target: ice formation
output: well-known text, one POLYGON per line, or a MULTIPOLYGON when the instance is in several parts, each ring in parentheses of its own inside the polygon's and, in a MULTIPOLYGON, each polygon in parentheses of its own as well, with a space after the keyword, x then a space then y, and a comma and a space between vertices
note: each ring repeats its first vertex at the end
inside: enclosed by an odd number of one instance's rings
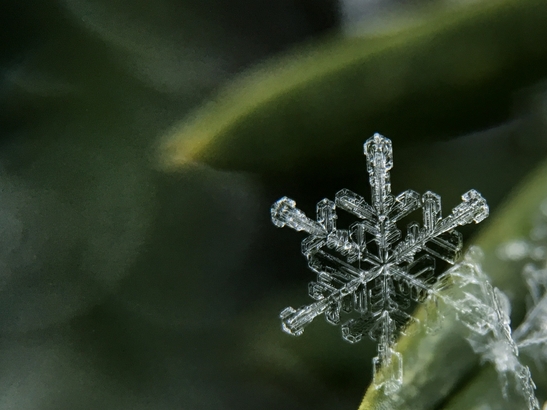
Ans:
POLYGON ((475 190, 468 191, 462 197, 463 201, 445 218, 441 218, 441 197, 429 191, 420 196, 416 191, 408 190, 395 197, 391 192, 389 172, 393 165, 392 143, 388 138, 376 134, 365 142, 364 149, 372 194, 371 205, 364 198, 345 188, 335 194, 335 200, 323 199, 317 204, 315 220, 307 217, 290 198, 282 197, 271 208, 272 222, 279 227, 286 226, 309 234, 302 242, 302 252, 308 261, 309 268, 317 274, 317 279, 309 284, 309 294, 316 302, 297 309, 289 307, 280 312, 284 332, 297 336, 303 333, 305 326, 322 313, 331 324, 340 324, 342 312, 354 316, 342 324, 342 337, 350 343, 358 342, 366 334, 378 342, 378 355, 374 360, 376 386, 384 388, 387 393, 397 390, 402 383, 402 357, 394 348, 397 333, 413 319, 406 311, 412 301, 421 302, 428 298, 435 299, 435 257, 453 263, 458 259, 462 246, 462 235, 454 229, 458 226, 481 221, 488 216, 489 209, 483 197, 475 190), (423 215, 423 224, 409 223, 404 240, 396 223, 421 207, 423 215), (339 229, 336 224, 338 210, 345 211, 358 219, 346 229, 339 229), (376 376, 380 365, 390 368, 388 379, 376 376))
POLYGON ((547 199, 545 199, 540 206, 539 212, 534 216, 533 227, 527 238, 518 238, 507 242, 501 245, 498 249, 498 255, 502 260, 515 261, 529 260, 535 262, 539 262, 547 260, 547 199))
POLYGON ((514 261, 524 261, 523 275, 529 290, 528 312, 523 322, 516 330, 514 336, 520 349, 534 360, 541 370, 547 363, 547 198, 541 205, 538 213, 534 216, 533 226, 528 237, 510 241, 499 247, 498 254, 502 259, 514 261))
POLYGON ((539 368, 544 370, 547 363, 547 260, 544 267, 539 267, 532 265, 526 265, 524 272, 531 294, 532 304, 522 324, 516 329, 514 337, 520 349, 534 360, 539 368))
MULTIPOLYGON (((502 259, 510 261, 521 261, 526 262, 522 272, 529 291, 528 310, 524 320, 514 332, 513 337, 519 350, 534 361, 539 370, 544 371, 547 364, 547 198, 541 205, 539 211, 534 217, 533 226, 527 238, 520 238, 505 243, 498 248, 498 254, 502 259)), ((539 404, 537 407, 529 407, 534 409, 539 408, 539 404)), ((547 402, 544 407, 547 408, 547 402)))
POLYGON ((489 362, 493 364, 499 377, 504 398, 512 403, 518 403, 521 409, 524 405, 529 410, 539 410, 539 403, 535 395, 535 387, 529 368, 520 362, 519 355, 518 330, 512 335, 510 324, 510 303, 506 295, 498 289, 492 286, 487 275, 483 272, 480 265, 481 251, 474 247, 466 255, 465 260, 447 271, 439 278, 441 282, 446 279, 452 282, 457 291, 457 297, 452 296, 448 293, 441 296, 444 303, 448 304, 457 312, 458 320, 471 331, 467 339, 475 353, 480 354, 483 362, 489 362))
POLYGON ((529 290, 528 311, 523 321, 513 333, 510 327, 510 303, 505 294, 491 285, 487 276, 480 268, 480 250, 472 249, 463 262, 456 265, 440 276, 440 282, 447 278, 459 289, 457 298, 445 293, 440 297, 456 311, 460 322, 470 329, 468 340, 475 352, 481 355, 483 362, 489 362, 493 364, 500 380, 503 396, 511 403, 530 410, 540 410, 540 404, 535 395, 535 387, 529 368, 522 363, 518 353, 526 355, 534 360, 539 370, 544 370, 547 360, 547 198, 542 204, 538 213, 534 216, 533 227, 528 237, 511 240, 498 247, 497 254, 503 260, 524 262, 523 275, 529 290))

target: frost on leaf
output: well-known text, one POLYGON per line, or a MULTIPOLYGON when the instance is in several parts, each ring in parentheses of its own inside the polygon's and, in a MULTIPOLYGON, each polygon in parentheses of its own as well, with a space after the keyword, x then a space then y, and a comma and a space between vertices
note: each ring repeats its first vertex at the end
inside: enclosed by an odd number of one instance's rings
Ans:
POLYGON ((515 338, 522 352, 532 358, 535 362, 538 368, 545 371, 547 364, 547 259, 544 267, 540 268, 530 264, 525 266, 523 274, 525 275, 530 291, 532 303, 523 322, 515 332, 515 338))
POLYGON ((309 268, 316 273, 317 279, 309 284, 309 294, 315 302, 297 309, 289 307, 280 312, 284 332, 297 336, 302 334, 305 326, 322 313, 329 323, 341 324, 343 314, 354 315, 341 325, 343 338, 353 344, 366 335, 378 342, 378 356, 374 359, 376 387, 383 387, 387 393, 395 390, 402 384, 402 357, 393 349, 398 332, 413 320, 406 310, 413 301, 422 302, 427 298, 435 299, 435 257, 453 263, 458 259, 462 246, 462 235, 454 229, 458 226, 481 221, 487 217, 489 211, 486 202, 476 190, 470 190, 462 196, 462 203, 455 207, 449 216, 441 218, 441 197, 429 191, 420 196, 417 192, 409 190, 395 196, 391 193, 390 170, 393 166, 392 141, 378 134, 365 141, 364 148, 372 196, 370 204, 359 195, 347 189, 339 190, 334 200, 324 199, 317 204, 315 220, 308 217, 297 208, 294 200, 284 196, 271 207, 272 222, 279 227, 285 226, 309 234, 302 242, 302 252, 308 261, 309 268), (422 209, 423 223, 409 223, 404 237, 396 222, 418 209, 422 209), (337 228, 337 214, 340 210, 351 214, 357 220, 347 228, 337 228), (380 365, 390 368, 388 379, 381 379, 377 372, 380 365))
POLYGON ((538 214, 534 215, 533 227, 527 238, 517 238, 501 245, 497 251, 499 257, 504 260, 511 261, 516 261, 529 260, 535 262, 541 262, 547 260, 547 198, 541 204, 538 214))
POLYGON ((479 354, 483 362, 489 362, 494 365, 500 381, 504 398, 514 404, 518 403, 519 408, 525 408, 531 410, 539 410, 539 403, 535 395, 535 385, 532 379, 529 368, 521 363, 519 357, 518 330, 512 335, 510 324, 510 303, 506 295, 498 289, 492 286, 487 275, 481 270, 480 261, 482 255, 481 251, 475 247, 470 249, 463 261, 441 275, 440 280, 448 278, 456 285, 458 296, 445 295, 441 298, 456 311, 459 322, 466 326, 470 331, 467 339, 475 353, 479 354))
POLYGON ((505 260, 525 262, 522 273, 529 290, 528 305, 528 312, 523 322, 516 330, 514 336, 520 349, 535 361, 539 369, 544 369, 547 364, 547 198, 541 205, 538 213, 534 215, 532 228, 527 238, 516 239, 503 244, 498 250, 498 255, 505 260))
POLYGON ((538 370, 545 372, 547 364, 547 198, 541 205, 538 213, 534 215, 532 228, 527 238, 510 241, 502 245, 498 250, 498 254, 502 259, 525 262, 522 273, 529 291, 528 304, 528 310, 524 320, 515 331, 513 337, 520 351, 534 361, 538 370))

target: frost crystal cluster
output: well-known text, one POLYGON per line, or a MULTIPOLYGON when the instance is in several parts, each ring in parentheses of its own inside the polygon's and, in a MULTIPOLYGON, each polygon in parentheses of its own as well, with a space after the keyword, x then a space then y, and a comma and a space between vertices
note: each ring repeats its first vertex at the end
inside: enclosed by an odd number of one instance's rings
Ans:
POLYGON ((480 264, 482 253, 478 248, 474 247, 467 253, 464 261, 456 265, 441 276, 439 281, 451 281, 459 296, 444 295, 441 297, 444 303, 448 304, 457 312, 458 320, 471 331, 467 339, 475 353, 480 354, 483 362, 489 362, 493 364, 497 372, 502 389, 503 397, 518 408, 525 408, 531 410, 539 410, 539 403, 535 395, 535 387, 529 368, 521 363, 519 356, 519 329, 512 335, 510 324, 510 303, 506 295, 498 289, 492 286, 487 275, 482 270, 480 264))
POLYGON ((524 270, 524 274, 528 284, 532 303, 524 321, 515 332, 515 338, 521 350, 535 361, 539 369, 545 370, 547 363, 547 259, 541 268, 533 265, 527 265, 524 270))
POLYGON ((513 337, 519 350, 534 361, 539 370, 545 371, 547 364, 547 199, 545 199, 540 207, 539 212, 534 216, 533 225, 528 237, 516 239, 503 244, 498 249, 498 254, 502 259, 510 261, 524 261, 523 275, 529 290, 528 311, 523 322, 514 332, 513 337))
POLYGON ((523 275, 529 290, 528 311, 524 321, 515 332, 515 338, 521 350, 535 360, 539 368, 543 368, 547 363, 547 198, 541 205, 538 213, 534 217, 533 226, 528 238, 522 238, 507 242, 498 248, 498 254, 502 259, 512 261, 524 261, 523 275))
POLYGON ((537 262, 541 262, 547 260, 547 198, 541 204, 538 214, 534 216, 533 227, 529 234, 528 238, 518 238, 505 243, 498 248, 498 255, 501 259, 511 261, 517 261, 528 260, 537 262))
POLYGON ((396 196, 392 195, 389 172, 393 165, 392 141, 378 134, 365 141, 364 148, 372 196, 370 205, 363 197, 347 189, 339 190, 334 200, 324 199, 317 204, 315 220, 308 217, 296 207, 295 201, 284 196, 271 207, 272 222, 279 227, 286 226, 309 234, 302 242, 302 253, 307 259, 309 268, 316 273, 317 279, 309 284, 309 294, 316 302, 297 309, 289 307, 280 312, 284 332, 298 336, 315 317, 324 314, 328 322, 338 325, 341 321, 341 313, 353 315, 342 324, 342 337, 352 344, 367 335, 378 342, 378 355, 374 360, 375 373, 381 364, 390 368, 391 379, 381 380, 375 375, 375 384, 388 392, 396 390, 402 384, 402 357, 393 349, 397 334, 412 318, 406 311, 412 301, 421 302, 428 298, 435 299, 435 257, 453 264, 459 256, 462 246, 462 235, 454 229, 458 226, 481 221, 487 217, 489 210, 485 200, 476 190, 470 190, 462 196, 463 202, 454 208, 449 216, 441 218, 441 197, 429 191, 422 195, 410 189, 396 196), (396 222, 422 208, 423 224, 410 223, 404 237, 396 222), (356 222, 345 228, 337 228, 337 211, 344 211, 356 218, 356 222))

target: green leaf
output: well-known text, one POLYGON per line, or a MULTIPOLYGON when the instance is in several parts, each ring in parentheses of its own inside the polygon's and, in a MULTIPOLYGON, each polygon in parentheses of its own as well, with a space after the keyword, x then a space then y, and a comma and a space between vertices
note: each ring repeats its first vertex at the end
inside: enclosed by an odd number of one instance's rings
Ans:
MULTIPOLYGON (((452 394, 457 387, 466 382, 478 364, 478 357, 471 349, 461 333, 463 329, 450 309, 441 305, 439 313, 446 318, 438 332, 431 335, 426 334, 424 329, 418 325, 414 335, 400 338, 396 349, 403 354, 404 370, 404 382, 400 391, 389 397, 372 385, 365 394, 360 410, 391 410, 404 409, 423 410, 436 408, 452 394)), ((512 193, 509 200, 488 222, 484 230, 480 232, 474 243, 482 248, 485 256, 482 266, 492 279, 493 285, 512 295, 513 317, 522 318, 524 311, 524 302, 525 290, 519 267, 498 258, 496 252, 497 246, 508 240, 527 235, 531 228, 531 218, 547 195, 547 162, 544 162, 529 178, 525 184, 512 193)), ((428 308, 433 306, 422 306, 416 313, 417 319, 424 319, 428 308)), ((494 387, 485 388, 485 393, 494 387)), ((467 406, 457 408, 469 410, 467 406)), ((484 383, 480 377, 478 383, 484 383)), ((489 376, 488 380, 495 379, 489 376)))
POLYGON ((398 30, 356 38, 335 37, 295 50, 290 54, 264 64, 245 74, 176 127, 161 146, 159 159, 164 169, 176 169, 190 162, 201 161, 217 167, 265 173, 288 172, 297 167, 313 168, 328 162, 332 169, 341 164, 347 168, 346 159, 355 145, 376 131, 389 136, 399 147, 420 140, 446 138, 499 123, 510 118, 514 91, 535 83, 547 74, 547 3, 543 0, 488 0, 450 8, 432 8, 420 17, 397 22, 398 30))

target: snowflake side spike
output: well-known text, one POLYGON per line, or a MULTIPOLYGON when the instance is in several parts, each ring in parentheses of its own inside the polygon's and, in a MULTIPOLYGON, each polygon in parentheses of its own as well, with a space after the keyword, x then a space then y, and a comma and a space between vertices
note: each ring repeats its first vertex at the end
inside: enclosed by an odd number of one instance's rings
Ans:
POLYGON ((342 325, 342 337, 349 342, 356 343, 366 334, 378 342, 378 357, 374 358, 375 370, 381 365, 394 367, 392 380, 379 380, 375 372, 375 383, 388 391, 395 391, 402 382, 402 357, 393 347, 399 330, 413 320, 406 310, 412 301, 422 302, 427 298, 435 298, 434 284, 435 257, 453 264, 459 257, 463 245, 461 235, 455 228, 472 222, 479 223, 488 216, 489 209, 483 197, 473 189, 462 195, 462 203, 455 207, 450 215, 443 219, 441 215, 441 197, 429 191, 421 196, 416 191, 408 190, 395 197, 391 194, 390 170, 393 166, 392 141, 379 134, 375 134, 363 144, 372 195, 371 204, 354 192, 343 188, 335 196, 335 200, 323 199, 317 204, 315 221, 296 208, 295 200, 284 197, 275 202, 271 209, 272 222, 278 227, 286 226, 309 234, 302 242, 302 253, 307 258, 309 268, 317 274, 317 279, 309 284, 309 294, 316 302, 297 309, 289 307, 281 311, 282 330, 298 337, 315 317, 324 314, 327 321, 339 325, 341 313, 354 315, 342 325), (423 213, 423 224, 409 223, 404 240, 396 223, 404 217, 421 208, 423 213), (358 219, 346 229, 336 228, 337 209, 344 210, 358 219))

